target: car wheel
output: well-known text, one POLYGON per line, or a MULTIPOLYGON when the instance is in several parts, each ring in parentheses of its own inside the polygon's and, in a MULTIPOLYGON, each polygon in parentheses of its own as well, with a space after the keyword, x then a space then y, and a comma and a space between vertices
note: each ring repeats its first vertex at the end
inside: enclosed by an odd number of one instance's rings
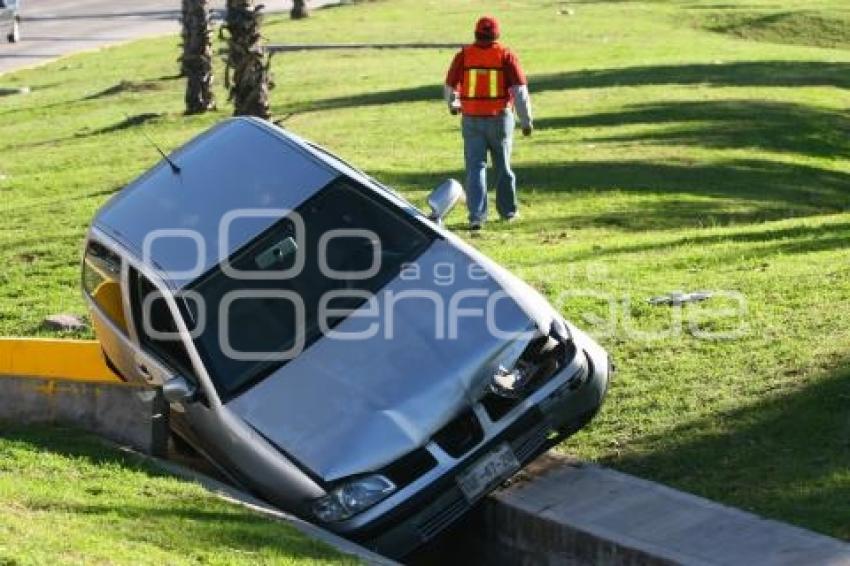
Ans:
POLYGON ((13 24, 12 31, 8 34, 7 38, 9 43, 18 43, 21 39, 20 25, 16 20, 13 24))

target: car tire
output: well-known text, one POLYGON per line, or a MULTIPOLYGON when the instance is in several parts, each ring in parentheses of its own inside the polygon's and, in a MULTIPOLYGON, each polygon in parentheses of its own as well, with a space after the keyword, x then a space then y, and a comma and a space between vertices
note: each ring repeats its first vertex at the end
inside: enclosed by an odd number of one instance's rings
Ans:
POLYGON ((13 23, 12 31, 8 34, 7 39, 9 43, 16 43, 20 42, 21 38, 20 24, 16 19, 13 23))

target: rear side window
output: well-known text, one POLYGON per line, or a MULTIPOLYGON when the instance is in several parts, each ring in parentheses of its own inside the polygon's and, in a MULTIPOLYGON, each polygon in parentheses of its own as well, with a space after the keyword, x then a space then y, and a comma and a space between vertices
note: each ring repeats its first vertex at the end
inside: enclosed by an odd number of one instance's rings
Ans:
POLYGON ((130 293, 135 325, 140 342, 150 351, 173 370, 190 379, 195 380, 193 367, 175 321, 164 297, 148 279, 133 268, 130 268, 130 293))
POLYGON ((98 242, 90 241, 87 247, 84 263, 83 274, 83 287, 102 312, 126 335, 127 331, 127 323, 124 315, 122 293, 120 281, 121 267, 121 257, 98 242))

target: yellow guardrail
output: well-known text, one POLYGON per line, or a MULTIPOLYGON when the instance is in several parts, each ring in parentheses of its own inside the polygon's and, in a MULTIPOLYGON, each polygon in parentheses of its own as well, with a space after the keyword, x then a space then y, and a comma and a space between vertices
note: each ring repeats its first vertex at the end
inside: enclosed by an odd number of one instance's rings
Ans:
POLYGON ((106 365, 98 341, 9 338, 0 338, 0 376, 6 375, 40 377, 82 381, 109 382, 113 383, 122 381, 106 365))

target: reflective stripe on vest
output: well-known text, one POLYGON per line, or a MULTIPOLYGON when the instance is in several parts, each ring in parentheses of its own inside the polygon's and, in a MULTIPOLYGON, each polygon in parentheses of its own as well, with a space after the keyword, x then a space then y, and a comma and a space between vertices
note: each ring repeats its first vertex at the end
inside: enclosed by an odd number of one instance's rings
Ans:
POLYGON ((505 72, 503 63, 506 51, 498 42, 486 47, 480 47, 476 45, 467 46, 463 49, 464 69, 460 91, 462 114, 476 116, 494 116, 500 114, 509 106, 510 100, 507 92, 505 72))

